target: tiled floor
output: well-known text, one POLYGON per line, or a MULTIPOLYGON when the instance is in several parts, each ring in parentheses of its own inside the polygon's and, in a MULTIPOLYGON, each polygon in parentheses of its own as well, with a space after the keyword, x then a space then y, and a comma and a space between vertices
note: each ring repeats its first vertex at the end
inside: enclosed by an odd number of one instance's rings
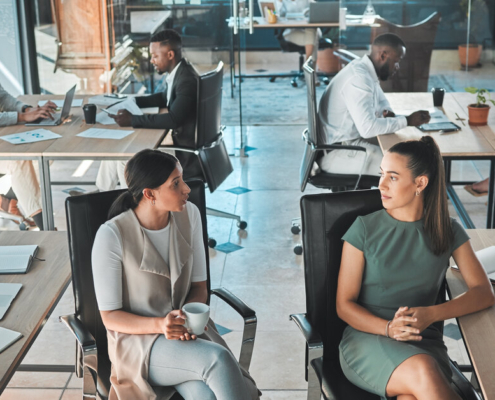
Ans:
MULTIPOLYGON (((292 248, 301 239, 290 232, 291 220, 299 215, 299 164, 303 149, 301 136, 304 125, 272 125, 268 126, 251 126, 247 128, 248 145, 253 148, 245 158, 233 157, 234 171, 215 193, 206 195, 208 206, 241 215, 248 224, 246 231, 239 230, 233 221, 212 217, 208 219, 209 234, 220 244, 231 243, 241 247, 227 254, 218 250, 210 250, 212 285, 226 287, 238 295, 258 312, 258 329, 251 368, 252 375, 264 393, 263 398, 277 400, 301 400, 306 398, 304 371, 304 341, 294 324, 289 321, 289 313, 305 312, 305 301, 302 257, 294 255, 292 248), (241 187, 250 190, 233 193, 228 190, 241 187)), ((81 381, 68 373, 38 373, 20 372, 15 374, 8 387, 0 397, 1 400, 46 399, 81 399, 81 381)), ((26 363, 74 364, 75 342, 69 333, 58 321, 58 316, 73 312, 72 290, 70 286, 23 362, 26 363)), ((241 337, 242 319, 226 306, 213 298, 211 317, 219 324, 232 331, 224 336, 234 352, 238 355, 241 337)), ((488 166, 486 162, 459 162, 453 164, 453 178, 478 180, 487 176, 488 166)), ((459 188, 458 193, 477 227, 485 227, 486 198, 473 198, 459 188)), ((466 364, 468 359, 455 327, 448 323, 446 342, 452 358, 466 364)), ((66 187, 54 186, 53 193, 56 227, 65 231, 64 203, 66 187)), ((80 163, 55 162, 51 168, 53 180, 69 180, 80 163)), ((238 130, 229 126, 226 136, 230 153, 238 144, 238 130)), ((95 180, 99 162, 93 162, 81 180, 95 180)), ((0 219, 0 229, 17 229, 12 223, 0 219)), ((305 194, 319 192, 309 186, 305 194)), ((87 191, 95 188, 80 186, 87 191)))

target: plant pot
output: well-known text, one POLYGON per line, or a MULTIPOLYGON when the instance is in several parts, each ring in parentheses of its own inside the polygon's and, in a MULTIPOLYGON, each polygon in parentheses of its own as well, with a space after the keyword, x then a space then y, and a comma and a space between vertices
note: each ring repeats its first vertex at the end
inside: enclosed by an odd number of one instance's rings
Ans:
POLYGON ((333 48, 325 48, 318 51, 318 56, 317 63, 318 71, 328 74, 335 74, 339 72, 342 67, 340 58, 334 55, 334 51, 344 47, 336 46, 333 48))
POLYGON ((472 104, 468 106, 469 122, 470 125, 476 125, 478 126, 483 125, 487 125, 489 110, 490 112, 490 107, 487 105, 482 105, 481 107, 477 107, 476 104, 472 104))
MULTIPOLYGON (((478 65, 481 56, 482 50, 482 45, 473 44, 469 44, 468 64, 467 65, 469 67, 474 67, 478 65)), ((458 48, 459 59, 462 67, 466 66, 466 56, 468 45, 466 44, 460 44, 458 48)))

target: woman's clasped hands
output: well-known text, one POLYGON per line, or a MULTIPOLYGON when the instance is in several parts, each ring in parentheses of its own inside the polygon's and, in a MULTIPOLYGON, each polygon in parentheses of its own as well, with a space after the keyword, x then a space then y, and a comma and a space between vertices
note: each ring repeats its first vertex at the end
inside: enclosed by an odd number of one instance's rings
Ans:
POLYGON ((419 334, 422 332, 430 325, 434 322, 431 311, 429 307, 414 307, 410 308, 406 306, 398 309, 388 327, 388 336, 398 341, 418 341, 422 340, 422 336, 419 334))

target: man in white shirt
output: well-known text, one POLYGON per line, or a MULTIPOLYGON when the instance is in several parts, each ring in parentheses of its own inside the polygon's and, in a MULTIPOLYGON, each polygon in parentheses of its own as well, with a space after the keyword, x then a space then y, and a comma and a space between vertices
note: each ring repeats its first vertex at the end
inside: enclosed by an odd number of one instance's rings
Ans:
POLYGON ((382 154, 375 136, 395 132, 407 126, 417 126, 427 123, 430 119, 428 111, 417 111, 408 116, 396 116, 393 111, 380 86, 380 80, 384 81, 397 72, 400 62, 405 55, 406 49, 404 42, 397 35, 390 33, 379 35, 373 42, 371 54, 353 61, 335 76, 325 91, 320 101, 318 115, 318 120, 322 143, 331 144, 339 142, 348 145, 358 145, 366 148, 366 153, 346 150, 330 151, 317 162, 324 172, 347 174, 379 175, 379 171, 382 154))
MULTIPOLYGON (((153 107, 168 108, 168 113, 150 115, 133 115, 126 110, 119 110, 114 119, 119 126, 126 127, 172 130, 172 138, 173 144, 182 147, 194 148, 195 134, 198 81, 198 74, 188 61, 182 58, 182 41, 180 35, 173 30, 164 30, 154 35, 150 41, 151 62, 159 74, 169 73, 166 78, 167 87, 166 91, 136 98, 136 103, 140 108, 153 107)), ((126 161, 102 161, 96 182, 99 191, 114 190, 120 180, 121 187, 126 187, 124 172, 126 161)), ((177 152, 176 156, 183 167, 185 179, 203 174, 195 154, 177 152)), ((81 193, 73 191, 70 195, 76 195, 81 193)))
MULTIPOLYGON (((43 230, 40 188, 32 160, 0 160, 0 174, 10 175, 11 179, 11 184, 14 197, 1 195, 0 208, 14 215, 31 217, 34 221, 24 221, 34 227, 34 223, 43 230), (20 212, 17 206, 17 201, 21 209, 24 214, 20 212)), ((52 101, 48 102, 42 107, 37 106, 33 107, 18 100, 8 93, 0 83, 0 127, 35 121, 41 118, 49 118, 53 119, 52 114, 57 107, 52 101)))

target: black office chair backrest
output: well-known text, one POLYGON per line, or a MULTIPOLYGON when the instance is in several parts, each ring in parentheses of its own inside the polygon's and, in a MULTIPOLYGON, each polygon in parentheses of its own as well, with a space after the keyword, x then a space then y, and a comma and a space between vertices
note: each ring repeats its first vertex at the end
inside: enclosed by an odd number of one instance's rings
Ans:
POLYGON ((301 210, 305 273, 306 303, 308 319, 320 334, 324 344, 324 359, 336 363, 336 367, 340 370, 338 348, 346 324, 336 314, 336 300, 337 282, 340 265, 343 244, 341 239, 358 216, 366 215, 383 208, 379 191, 375 190, 355 191, 302 196, 301 201, 301 210))
MULTIPOLYGON (((98 308, 94 289, 91 256, 94 240, 99 227, 108 220, 108 212, 113 202, 124 190, 113 191, 70 197, 66 201, 66 212, 68 232, 68 237, 72 274, 72 281, 75 304, 75 313, 95 338, 98 351, 98 393, 107 398, 110 388, 110 362, 108 356, 106 330, 103 324, 98 308)), ((187 181, 191 190, 189 201, 193 203, 199 208, 203 227, 204 244, 206 253, 208 281, 208 293, 210 288, 209 255, 208 257, 205 193, 204 183, 200 180, 187 181)))
POLYGON ((305 145, 304 153, 300 168, 300 184, 301 192, 304 192, 313 165, 316 160, 317 153, 314 150, 313 145, 318 145, 318 130, 317 113, 316 90, 316 75, 312 58, 310 56, 307 61, 304 63, 303 68, 307 90, 308 120, 308 127, 303 134, 303 138, 305 145))
POLYGON ((213 193, 231 173, 233 169, 222 135, 221 118, 222 87, 223 81, 223 62, 220 62, 215 70, 200 76, 198 92, 198 108, 196 129, 197 141, 197 149, 204 179, 208 185, 209 190, 213 193))

